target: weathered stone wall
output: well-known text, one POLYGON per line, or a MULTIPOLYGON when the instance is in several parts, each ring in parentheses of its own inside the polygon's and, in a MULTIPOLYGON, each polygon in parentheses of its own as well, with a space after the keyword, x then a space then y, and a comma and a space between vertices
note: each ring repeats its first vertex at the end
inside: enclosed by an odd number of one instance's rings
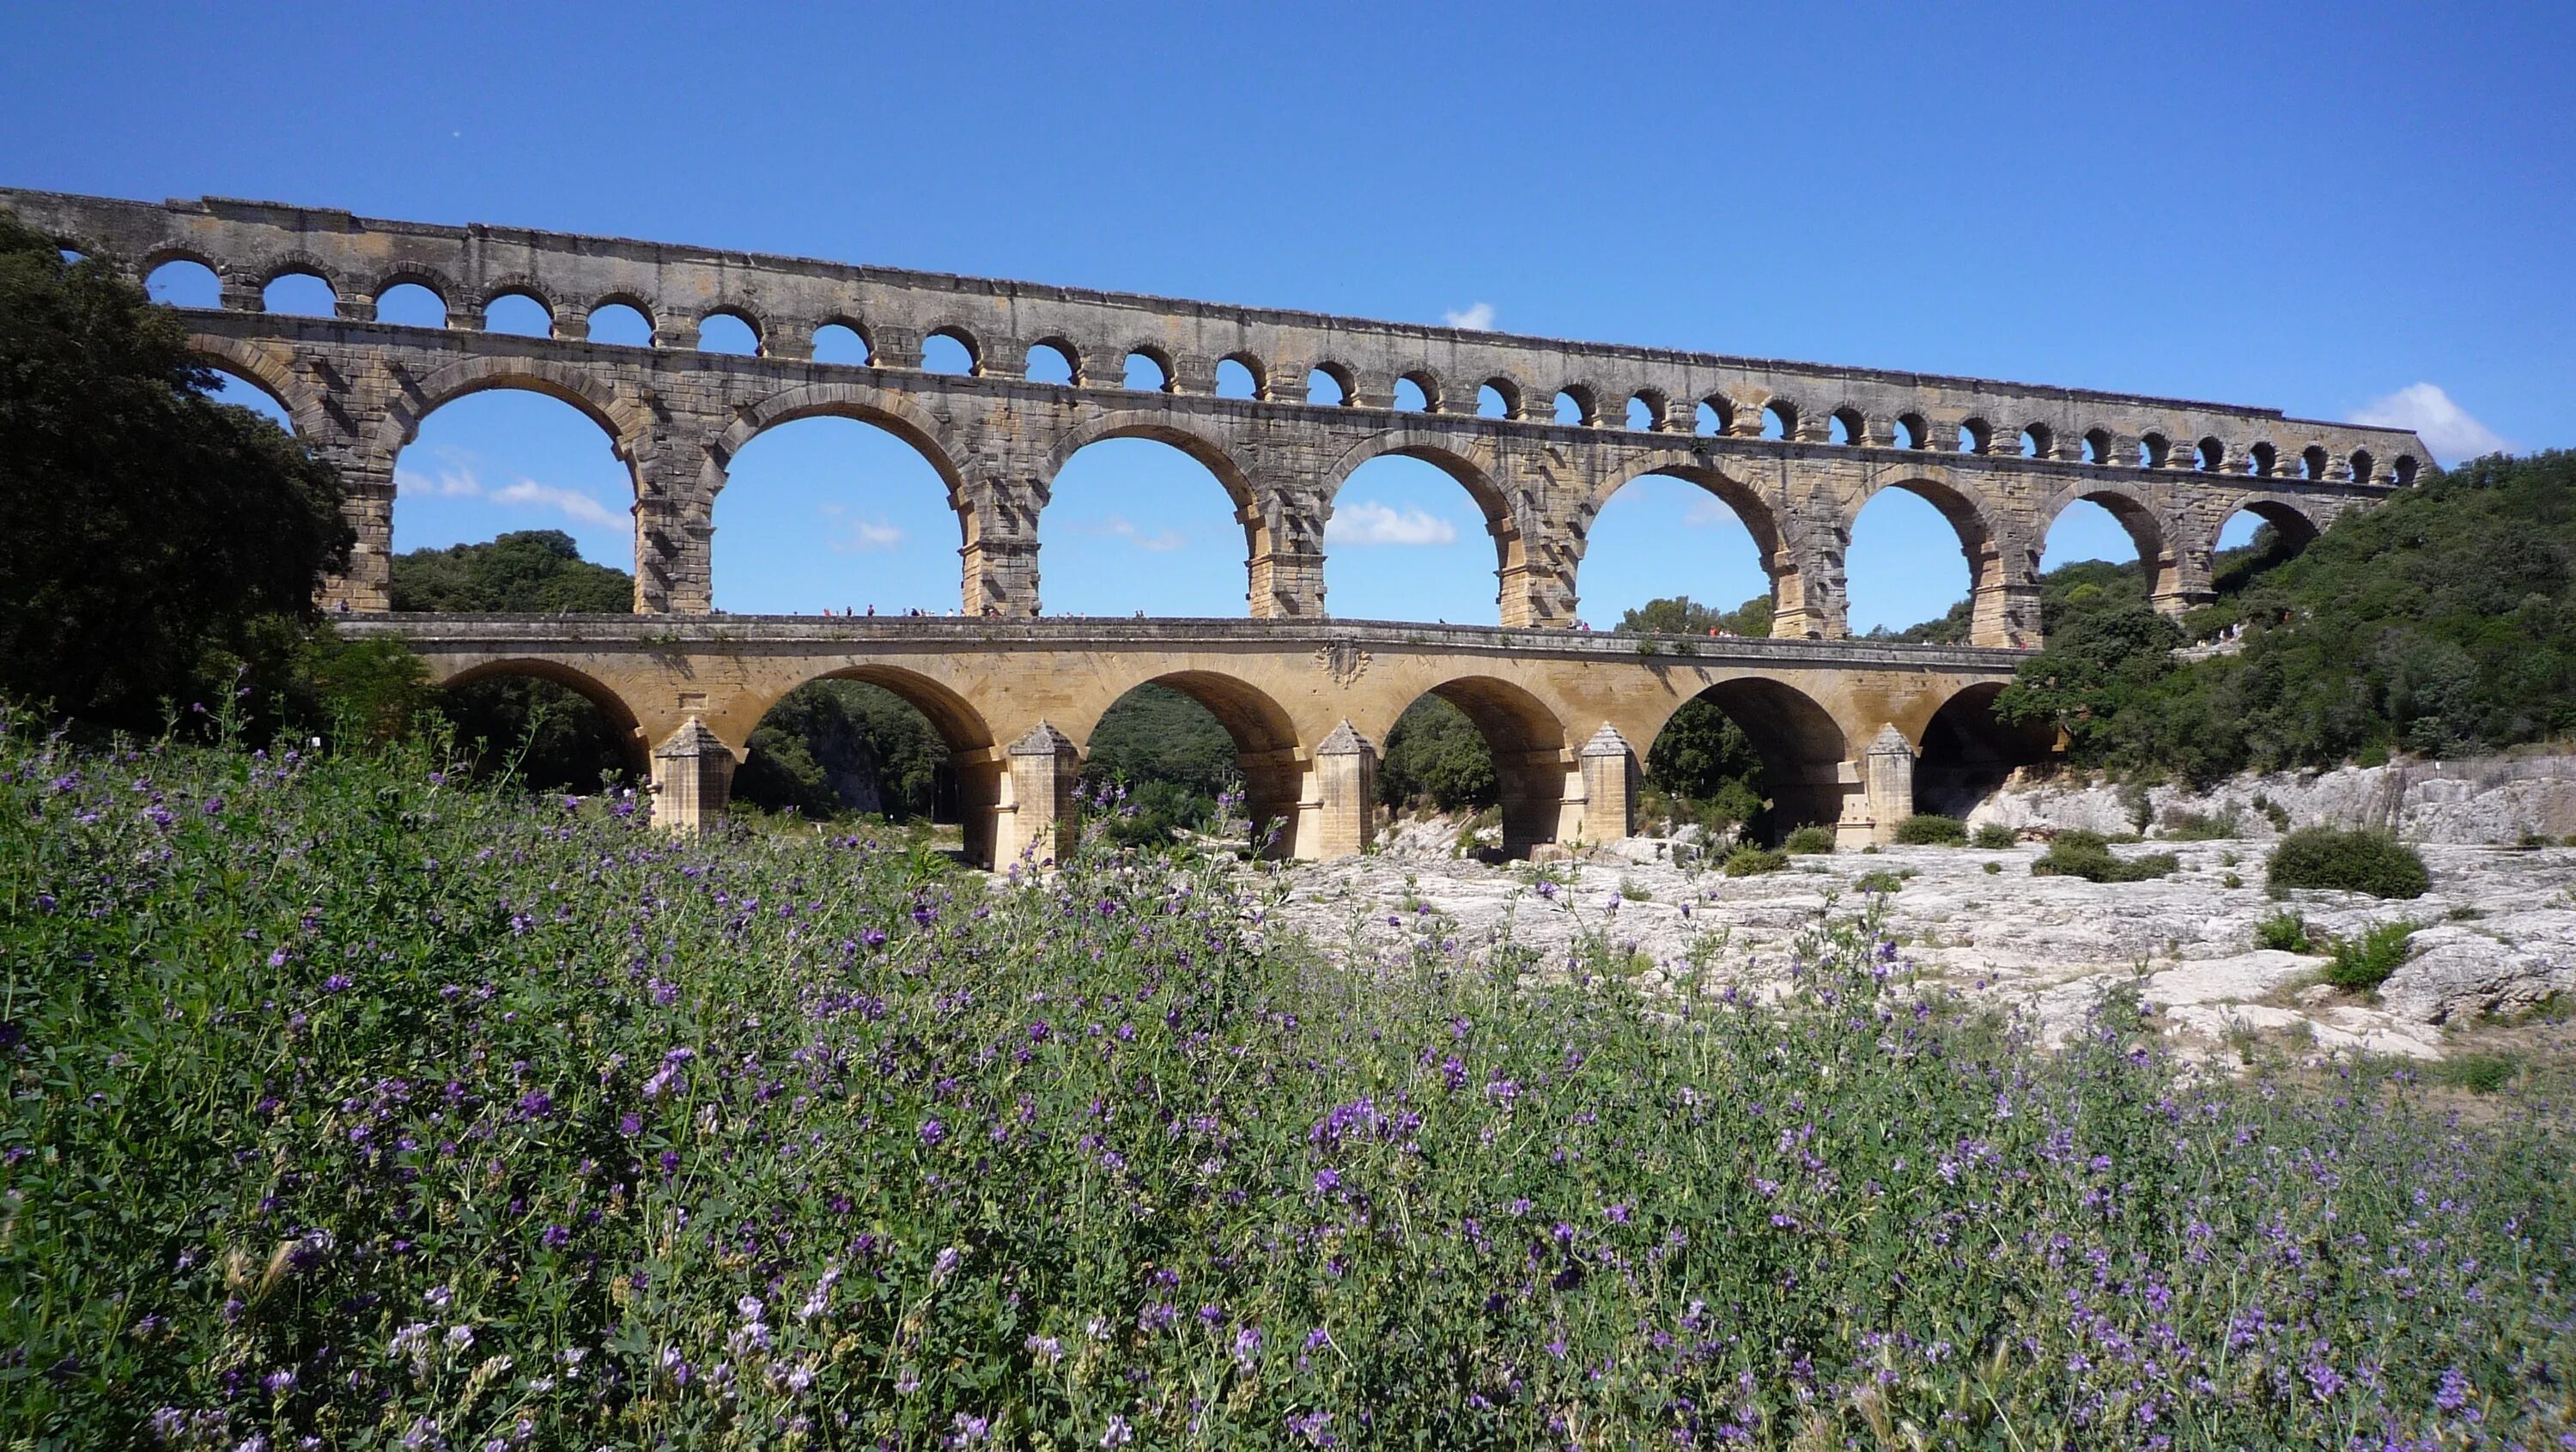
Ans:
POLYGON ((858 417, 902 434, 941 471, 960 519, 965 609, 1013 617, 1039 612, 1039 530, 1054 472, 1083 445, 1135 435, 1172 443, 1206 464, 1232 495, 1245 526, 1248 614, 1310 621, 1325 614, 1322 541, 1337 489, 1367 459, 1401 453, 1439 465, 1475 499, 1497 544, 1498 620, 1513 627, 1570 625, 1589 525, 1617 488, 1648 472, 1696 481, 1743 517, 1772 577, 1778 634, 1830 638, 1846 633, 1845 552, 1860 508, 1888 487, 1920 493, 1950 518, 1972 570, 1976 641, 2020 648, 2038 643, 2037 570, 2049 523, 2077 499, 2103 503, 2129 528, 2168 611, 2205 599, 2219 527, 2242 508, 2302 536, 2412 480, 2426 452, 2407 432, 2291 419, 2271 410, 1980 380, 1570 342, 504 228, 393 223, 335 211, 215 199, 160 204, 0 189, 0 202, 65 242, 144 272, 174 258, 203 262, 223 280, 222 309, 190 314, 199 348, 276 396, 350 481, 361 550, 336 596, 359 611, 385 608, 395 459, 435 407, 481 388, 527 387, 565 399, 600 422, 635 475, 637 611, 699 614, 712 608, 713 506, 732 456, 763 428, 818 413, 858 417), (338 299, 334 320, 263 313, 264 285, 293 272, 322 277, 338 299), (448 326, 431 330, 376 322, 377 298, 408 281, 444 299, 448 326), (555 336, 539 340, 480 331, 489 304, 517 293, 547 307, 555 336), (589 342, 589 315, 614 303, 637 308, 654 330, 645 349, 589 342), (760 340, 757 358, 698 351, 699 324, 717 314, 740 318, 760 340), (870 350, 865 366, 811 362, 815 330, 848 325, 870 350), (968 377, 922 371, 925 339, 953 336, 974 360, 968 377), (1071 384, 1034 383, 1022 376, 1042 346, 1071 360, 1071 384), (1123 387, 1130 354, 1152 359, 1166 386, 1153 394, 1123 387), (1250 371, 1255 397, 1214 396, 1221 361, 1250 371), (1340 403, 1307 402, 1309 374, 1333 378, 1340 403), (1421 389, 1427 409, 1392 408, 1400 378, 1421 389), (1505 400, 1505 417, 1476 416, 1485 386, 1505 400), (1692 432, 1703 402, 1721 423, 1715 436, 1692 432), (1581 422, 1554 421, 1561 393, 1581 422))

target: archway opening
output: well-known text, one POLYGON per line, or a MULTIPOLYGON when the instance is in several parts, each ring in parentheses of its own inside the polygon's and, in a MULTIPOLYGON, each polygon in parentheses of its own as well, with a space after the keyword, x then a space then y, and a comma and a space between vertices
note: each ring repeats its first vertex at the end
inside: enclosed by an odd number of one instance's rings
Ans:
POLYGON ((1260 394, 1259 378, 1254 369, 1239 357, 1230 356, 1219 361, 1216 372, 1216 393, 1218 397, 1249 400, 1258 398, 1260 394))
POLYGON ((1645 756, 1640 817, 1673 828, 1692 823, 1719 840, 1732 830, 1746 841, 1776 841, 1799 827, 1838 822, 1845 792, 1840 769, 1847 752, 1842 733, 1825 709, 1798 690, 1767 678, 1741 677, 1709 686, 1681 706, 1661 727, 1645 756))
POLYGON ((2197 467, 2200 471, 2214 473, 2223 471, 2227 461, 2227 450, 2224 442, 2212 436, 2202 438, 2196 445, 2197 467))
POLYGON ((653 323, 640 308, 621 302, 608 302, 594 309, 588 314, 588 341, 618 346, 651 347, 654 341, 653 323))
POLYGON ((2044 458, 2052 455, 2053 433, 2045 424, 2032 424, 2025 428, 2020 434, 2020 455, 2026 458, 2044 458))
POLYGON ((535 296, 522 292, 509 292, 495 297, 488 302, 484 311, 483 330, 487 332, 546 339, 553 335, 553 318, 550 309, 535 296))
POLYGON ((316 273, 299 271, 281 274, 267 283, 262 292, 263 309, 268 313, 320 317, 336 316, 337 300, 331 284, 316 273))
POLYGON ((958 550, 964 535, 942 472, 920 448, 888 428, 853 417, 819 416, 791 420, 760 431, 733 455, 714 510, 713 601, 718 610, 752 614, 956 614, 962 596, 958 550))
POLYGON ((2000 789, 2015 770, 2047 760, 2054 747, 2054 733, 2044 725, 2009 726, 1998 719, 1992 707, 2004 684, 1992 681, 1969 687, 1947 700, 1925 728, 1912 775, 1915 812, 1965 818, 2000 789))
POLYGON ((1511 395, 1493 381, 1479 386, 1477 397, 1477 416, 1485 418, 1508 418, 1514 416, 1514 406, 1511 395))
POLYGON ((1412 412, 1428 412, 1430 407, 1429 398, 1421 384, 1410 375, 1398 379, 1393 390, 1392 405, 1397 411, 1412 412))
POLYGON ((1160 393, 1172 391, 1168 364, 1146 351, 1131 351, 1124 360, 1123 385, 1127 390, 1160 393))
POLYGON ((1378 775, 1378 800, 1398 817, 1461 816, 1459 848, 1490 861, 1525 858, 1535 845, 1558 839, 1568 770, 1563 727, 1546 707, 1521 688, 1492 678, 1470 677, 1438 685, 1408 705, 1388 733, 1378 775))
POLYGON ((1643 392, 1629 397, 1624 409, 1623 426, 1628 430, 1640 432, 1653 432, 1661 427, 1663 414, 1660 401, 1643 392))
POLYGON ((1283 711, 1261 692, 1228 677, 1185 671, 1138 684, 1113 702, 1089 735, 1083 771, 1085 794, 1095 801, 1107 796, 1107 827, 1114 841, 1134 845, 1161 845, 1186 832, 1239 843, 1258 854, 1281 855, 1291 850, 1300 782, 1294 729, 1283 711))
POLYGON ((2095 429, 2084 434, 2085 462, 2096 465, 2109 465, 2115 460, 2115 442, 2107 430, 2095 429))
POLYGON ((758 334, 750 322, 740 315, 727 312, 710 313, 700 321, 697 348, 702 352, 742 356, 757 356, 761 350, 758 334))
POLYGON ((959 329, 944 329, 933 333, 924 339, 921 366, 923 372, 956 376, 973 376, 979 369, 979 356, 971 339, 959 329))
POLYGON ((1930 434, 1929 423, 1918 414, 1904 414, 1893 420, 1893 436, 1896 446, 1910 450, 1921 450, 1927 447, 1930 434))
POLYGON ((1966 643, 1971 635, 1975 552, 1982 532, 1965 500, 1924 483, 1899 483, 1873 494, 1853 523, 1846 559, 1848 626, 1854 634, 1918 642, 1966 643))
POLYGON ((1970 418, 1960 424, 1958 434, 1958 447, 1960 452, 1979 455, 1988 454, 1992 443, 1992 429, 1984 419, 1970 418))
POLYGON ((1839 445, 1849 446, 1865 443, 1867 437, 1865 420, 1857 409, 1845 408, 1836 411, 1830 418, 1831 442, 1839 445))
POLYGON ((2126 605, 2143 608, 2164 583, 2154 572, 2161 545, 2154 520, 2134 501, 2115 494, 2100 494, 2071 501, 2049 525, 2042 554, 2040 584, 2043 633, 2053 632, 2067 612, 2126 605))
POLYGON ((1320 365, 1309 370, 1305 393, 1306 401, 1310 404, 1324 406, 1341 406, 1348 403, 1350 395, 1349 379, 1333 365, 1320 365))
POLYGON ((1794 406, 1782 401, 1774 401, 1764 407, 1761 437, 1773 440, 1786 440, 1796 432, 1796 412, 1794 406))
POLYGON ((1248 612, 1248 557, 1255 546, 1255 530, 1247 523, 1249 495, 1239 478, 1231 484, 1205 461, 1171 442, 1144 436, 1120 436, 1094 442, 1078 450, 1057 470, 1040 526, 1042 545, 1041 591, 1048 613, 1060 615, 1241 618, 1248 612))
POLYGON ((1694 405, 1693 429, 1695 436, 1714 437, 1725 435, 1732 428, 1732 411, 1723 399, 1712 397, 1694 405))
POLYGON ((507 661, 453 679, 432 695, 435 708, 453 726, 455 746, 473 763, 478 776, 504 776, 534 791, 586 794, 640 789, 650 778, 648 750, 631 713, 615 695, 585 676, 539 661, 507 661))
POLYGON ((378 294, 375 305, 376 320, 386 324, 443 329, 448 321, 446 304, 440 295, 425 285, 415 282, 402 282, 387 288, 378 294))
POLYGON ((863 366, 871 361, 871 352, 865 337, 854 327, 845 323, 829 323, 817 329, 813 337, 812 361, 836 365, 863 366))
POLYGON ((981 818, 975 837, 989 849, 992 772, 986 768, 975 783, 961 780, 958 756, 988 756, 989 737, 972 711, 910 674, 879 667, 808 682, 785 694, 759 721, 733 779, 732 800, 763 810, 820 822, 874 817, 892 823, 961 829, 933 834, 934 843, 953 843, 973 861, 963 828, 981 818), (981 811, 968 812, 970 795, 981 811))
POLYGON ((1627 481, 1612 494, 1585 531, 1577 582, 1582 619, 1597 628, 1656 634, 1767 636, 1771 630, 1775 590, 1764 563, 1775 547, 1767 514, 1749 490, 1719 474, 1650 473, 1627 481))
MULTIPOLYGON (((553 534, 570 546, 574 559, 615 578, 615 584, 584 584, 584 601, 624 595, 614 607, 587 602, 581 608, 632 609, 634 481, 603 425, 566 401, 519 386, 500 386, 452 399, 429 412, 396 460, 393 528, 395 609, 418 608, 404 602, 433 585, 426 552, 472 545, 465 557, 477 560, 504 535, 533 531, 553 534)), ((478 608, 513 611, 569 609, 565 600, 545 593, 547 581, 531 578, 522 593, 508 593, 478 608)))
POLYGON ((1031 347, 1023 374, 1029 381, 1057 385, 1071 385, 1075 382, 1076 372, 1072 351, 1068 345, 1058 342, 1041 342, 1031 347))
POLYGON ((1498 580, 1519 563, 1520 542, 1501 497, 1463 465, 1389 453, 1369 460, 1351 472, 1335 493, 1325 535, 1327 612, 1336 618, 1478 624, 1498 622, 1498 580))
POLYGON ((2220 528, 2212 561, 2211 584, 2220 597, 2236 594, 2265 574, 2297 556, 2313 542, 2319 531, 2307 518, 2288 505, 2274 501, 2262 501, 2247 505, 2230 515, 2220 528))
POLYGON ((1569 386, 1554 394, 1552 419, 1558 424, 1579 426, 1594 422, 1594 412, 1587 391, 1569 386))
POLYGON ((146 281, 147 295, 152 301, 175 307, 213 310, 222 307, 220 280, 214 271, 202 263, 185 258, 167 261, 152 269, 146 281))

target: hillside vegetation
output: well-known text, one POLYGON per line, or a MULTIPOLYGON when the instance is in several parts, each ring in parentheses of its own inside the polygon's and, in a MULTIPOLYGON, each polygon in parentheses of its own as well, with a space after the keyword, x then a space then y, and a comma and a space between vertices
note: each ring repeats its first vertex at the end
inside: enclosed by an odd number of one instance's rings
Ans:
POLYGON ((1821 932, 1777 1003, 1707 987, 1648 1004, 1616 986, 1626 949, 1599 935, 1575 953, 1569 987, 1518 975, 1526 956, 1457 957, 1455 925, 1422 913, 1409 957, 1345 971, 1255 921, 1268 878, 1197 858, 1084 853, 1045 884, 952 873, 936 856, 804 831, 672 839, 626 802, 485 790, 410 747, 382 756, 172 748, 89 754, 0 716, 0 1070, 0 1346, 0 1425, 36 1446, 1552 1447, 1738 1444, 2036 1446, 2539 1445, 2574 1429, 2576 1186, 2558 1119, 2460 1126, 2366 1065, 2321 1088, 2179 1076, 2137 1005, 2117 998, 2057 1053, 1914 987, 1866 919, 1821 932))

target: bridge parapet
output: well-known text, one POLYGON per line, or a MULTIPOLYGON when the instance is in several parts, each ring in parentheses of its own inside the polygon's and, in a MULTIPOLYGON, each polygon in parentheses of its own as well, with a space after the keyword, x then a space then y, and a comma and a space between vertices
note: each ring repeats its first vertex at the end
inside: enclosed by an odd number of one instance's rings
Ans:
POLYGON ((219 274, 222 308, 189 314, 199 350, 279 398, 311 442, 343 468, 361 548, 334 596, 363 611, 387 606, 395 459, 430 411, 492 386, 538 389, 578 406, 608 432, 635 477, 637 611, 691 615, 712 609, 713 510, 733 455, 763 429, 817 413, 857 417, 899 433, 940 469, 960 520, 962 609, 1022 617, 1040 611, 1040 527, 1055 472, 1080 447, 1107 437, 1152 437, 1190 452, 1229 490, 1245 529, 1248 613, 1302 621, 1325 615, 1325 531, 1340 484, 1369 459, 1395 453, 1432 461, 1468 490, 1496 542, 1497 616, 1507 626, 1569 626, 1578 618, 1578 574, 1592 520, 1620 486, 1651 472, 1699 483, 1745 519, 1771 576, 1778 633, 1829 638, 1846 633, 1844 557, 1859 510, 1884 488, 1919 493, 1949 517, 1971 569, 1976 640, 2005 647, 2037 644, 2037 561, 2055 514, 2080 499, 2108 506, 2137 541, 2161 608, 2178 611, 2206 597, 2218 528, 2241 507, 2301 534, 2410 482, 2428 454, 2410 432, 2285 418, 2280 411, 2089 390, 1528 337, 520 229, 389 222, 328 210, 219 199, 154 203, 0 189, 0 202, 65 242, 141 271, 184 258, 219 274), (261 289, 290 272, 322 277, 338 300, 331 319, 265 314, 261 289), (377 299, 402 282, 438 293, 449 325, 410 328, 376 321, 377 299), (535 298, 553 319, 550 339, 481 332, 488 305, 509 294, 535 298), (635 307, 652 327, 649 348, 591 342, 590 319, 609 306, 635 307), (757 357, 698 350, 700 324, 717 315, 740 318, 760 341, 757 357), (812 362, 814 331, 838 324, 865 341, 867 364, 812 362), (956 338, 972 360, 965 376, 923 371, 925 339, 956 338), (1074 381, 1051 385, 1023 377, 1041 347, 1063 354, 1074 381), (1165 381, 1161 392, 1125 389, 1126 360, 1141 353, 1165 381), (1224 362, 1247 370, 1251 397, 1214 395, 1224 362), (1423 409, 1393 408, 1399 380, 1420 389, 1423 409), (1334 402, 1309 401, 1308 378, 1327 378, 1334 402), (1476 412, 1489 387, 1503 416, 1476 412))

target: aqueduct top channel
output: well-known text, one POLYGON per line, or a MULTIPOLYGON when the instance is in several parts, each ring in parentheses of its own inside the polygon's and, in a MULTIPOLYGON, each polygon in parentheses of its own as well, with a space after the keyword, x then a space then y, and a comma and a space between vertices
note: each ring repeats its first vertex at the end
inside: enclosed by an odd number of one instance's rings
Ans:
POLYGON ((1364 844, 1341 760, 1370 752, 1383 702, 1343 678, 1350 658, 1450 662, 1454 676, 1420 683, 1466 705, 1498 752, 1530 764, 1505 791, 1521 841, 1624 833, 1625 788, 1609 816, 1607 753, 1670 713, 1610 709, 1635 680, 1763 680, 1800 698, 1776 719, 1834 728, 1781 757, 1786 776, 1818 788, 1814 814, 1864 836, 1884 833, 1902 802, 1870 744, 1921 753, 1937 713, 2008 676, 2012 652, 2039 644, 2038 565, 2050 522, 2079 500, 2108 508, 2135 541, 2157 608, 2176 613, 2208 598, 2220 527, 2250 509, 2295 542, 2412 481, 2429 456, 2412 432, 2288 418, 2278 410, 1985 380, 1556 340, 511 228, 396 223, 333 210, 214 198, 158 203, 0 188, 0 204, 70 248, 141 275, 178 260, 216 273, 221 306, 183 311, 196 350, 274 397, 310 446, 341 470, 358 547, 329 599, 359 618, 388 610, 396 459, 434 409, 487 388, 528 388, 568 402, 603 427, 633 481, 637 621, 477 622, 396 616, 350 629, 400 629, 446 677, 513 666, 558 675, 613 707, 652 748, 661 812, 688 821, 715 806, 781 671, 883 677, 916 699, 964 761, 983 761, 986 856, 1044 842, 1060 781, 1029 764, 1067 738, 1057 715, 1017 723, 1030 691, 983 678, 981 704, 919 667, 924 651, 1116 678, 1168 678, 1215 708, 1302 856, 1364 844), (960 524, 963 609, 983 633, 949 640, 957 621, 891 623, 876 636, 816 638, 814 625, 712 615, 713 508, 733 456, 764 429, 819 414, 852 417, 899 434, 939 470, 960 524), (1246 537, 1247 623, 1159 621, 1067 654, 1040 620, 1040 529, 1055 473, 1082 446, 1117 436, 1161 440, 1203 463, 1230 493, 1246 537), (1658 672, 1654 658, 1569 641, 1588 529, 1617 489, 1649 473, 1695 482, 1744 520, 1772 583, 1776 642, 1734 642, 1735 665, 1658 672), (1371 458, 1420 458, 1454 478, 1481 510, 1496 549, 1498 635, 1459 655, 1448 631, 1327 621, 1322 546, 1338 487, 1371 458), (1844 554, 1861 507, 1891 487, 1923 496, 1949 520, 1970 568, 1974 650, 1916 655, 1847 642, 1844 554), (288 274, 328 284, 334 317, 267 313, 262 291, 288 274), (444 327, 381 322, 378 298, 405 283, 438 295, 444 327), (515 294, 545 309, 551 337, 485 332, 486 309, 515 294), (631 307, 650 328, 642 347, 592 340, 593 313, 631 307), (1331 689, 1291 710, 1278 694, 1285 662, 1305 662, 1331 689), (703 323, 736 318, 757 342, 750 356, 699 348, 703 323), (834 326, 857 335, 865 362, 816 362, 814 336, 834 326), (926 370, 925 346, 943 336, 964 350, 964 373, 926 370), (1525 655, 1544 679, 1514 683, 1496 653, 1525 655), (1052 352, 1068 381, 1031 380, 1031 360, 1052 352), (1126 387, 1139 356, 1159 390, 1126 387))

